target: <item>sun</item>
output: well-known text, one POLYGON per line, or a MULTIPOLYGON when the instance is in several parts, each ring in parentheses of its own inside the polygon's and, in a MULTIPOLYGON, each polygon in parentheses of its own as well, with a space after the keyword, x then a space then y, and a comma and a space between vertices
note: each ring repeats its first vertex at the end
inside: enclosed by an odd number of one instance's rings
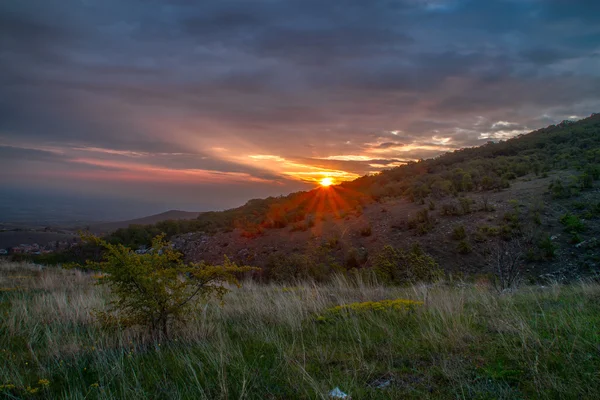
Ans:
POLYGON ((320 185, 324 187, 326 187, 330 186, 334 183, 332 178, 328 177, 327 177, 320 179, 320 185))

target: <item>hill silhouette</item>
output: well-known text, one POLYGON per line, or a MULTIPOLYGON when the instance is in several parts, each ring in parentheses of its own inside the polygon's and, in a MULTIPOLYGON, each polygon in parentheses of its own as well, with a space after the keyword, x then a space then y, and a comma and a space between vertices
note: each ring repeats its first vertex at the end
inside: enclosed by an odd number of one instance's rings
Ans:
POLYGON ((165 212, 140 218, 130 220, 110 222, 91 225, 90 228, 90 232, 97 233, 109 233, 121 228, 126 228, 132 225, 148 225, 155 224, 162 221, 173 220, 186 220, 198 218, 201 212, 191 212, 176 210, 170 210, 165 212))

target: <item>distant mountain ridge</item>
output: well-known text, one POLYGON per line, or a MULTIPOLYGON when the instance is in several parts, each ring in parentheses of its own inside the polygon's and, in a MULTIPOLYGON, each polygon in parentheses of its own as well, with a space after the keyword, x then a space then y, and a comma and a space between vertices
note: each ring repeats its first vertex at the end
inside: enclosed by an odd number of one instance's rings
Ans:
POLYGON ((121 228, 126 228, 132 225, 149 225, 168 220, 189 220, 198 218, 201 212, 192 212, 177 210, 170 210, 165 212, 140 218, 122 221, 94 224, 90 226, 90 232, 98 234, 103 233, 110 233, 121 228))

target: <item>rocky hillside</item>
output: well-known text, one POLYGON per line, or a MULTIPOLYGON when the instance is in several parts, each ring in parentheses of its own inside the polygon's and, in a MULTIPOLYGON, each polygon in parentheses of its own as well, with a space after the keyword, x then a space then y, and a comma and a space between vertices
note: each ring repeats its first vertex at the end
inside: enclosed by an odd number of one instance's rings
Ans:
POLYGON ((494 262, 508 254, 515 255, 521 275, 537 279, 548 274, 569 277, 595 272, 598 266, 598 236, 600 163, 600 114, 595 115, 577 122, 567 121, 501 142, 460 150, 431 159, 412 163, 336 186, 274 198, 252 200, 242 207, 221 212, 201 213, 196 220, 163 222, 145 226, 138 225, 118 230, 107 239, 114 243, 121 243, 135 248, 148 244, 153 236, 162 232, 174 241, 190 260, 221 261, 224 255, 240 262, 261 266, 265 277, 322 278, 335 271, 361 270, 378 264, 376 257, 387 245, 400 249, 413 248, 415 258, 423 251, 430 254, 448 274, 483 274, 493 271, 494 262))
POLYGON ((269 268, 278 263, 327 262, 343 269, 370 267, 374 256, 386 245, 407 249, 417 243, 439 263, 447 273, 482 274, 492 272, 489 263, 489 254, 499 242, 518 240, 522 259, 525 267, 524 274, 533 278, 545 277, 568 278, 595 271, 599 267, 600 253, 600 189, 594 188, 563 199, 556 198, 549 187, 556 181, 571 181, 577 174, 573 171, 561 171, 544 177, 526 176, 513 181, 508 189, 473 194, 420 204, 403 199, 388 199, 364 206, 362 212, 319 217, 309 229, 298 229, 294 226, 267 230, 255 237, 245 237, 242 229, 210 235, 203 233, 190 233, 174 238, 174 243, 193 261, 221 262, 224 254, 235 261, 269 268))

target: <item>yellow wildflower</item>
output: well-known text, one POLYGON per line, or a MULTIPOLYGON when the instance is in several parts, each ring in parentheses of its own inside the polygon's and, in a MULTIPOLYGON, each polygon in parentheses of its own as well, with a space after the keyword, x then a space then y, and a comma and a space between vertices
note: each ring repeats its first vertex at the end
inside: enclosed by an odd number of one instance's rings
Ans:
POLYGON ((38 385, 46 387, 50 385, 50 381, 47 379, 41 379, 38 381, 38 385))
POLYGON ((27 386, 26 391, 29 394, 37 394, 35 393, 39 392, 39 388, 32 388, 31 386, 27 386))
POLYGON ((339 314, 345 311, 348 312, 364 312, 373 311, 378 312, 391 310, 396 311, 409 311, 418 306, 422 306, 423 302, 404 299, 396 299, 394 300, 384 300, 376 302, 370 301, 366 302, 354 303, 340 305, 327 309, 325 312, 329 314, 339 314))

